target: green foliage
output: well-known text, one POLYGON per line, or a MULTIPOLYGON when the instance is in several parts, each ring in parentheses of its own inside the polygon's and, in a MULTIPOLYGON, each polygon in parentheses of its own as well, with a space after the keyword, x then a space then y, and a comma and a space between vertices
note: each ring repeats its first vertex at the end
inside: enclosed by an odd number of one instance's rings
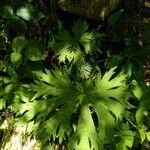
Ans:
POLYGON ((13 51, 17 52, 21 52, 21 49, 22 51, 25 47, 25 42, 26 42, 24 37, 23 36, 19 36, 15 38, 12 42, 12 47, 13 51))
POLYGON ((117 146, 117 149, 120 150, 120 149, 125 150, 128 148, 126 147, 132 148, 134 139, 134 135, 133 131, 127 130, 125 131, 123 131, 120 136, 121 136, 121 140, 117 146))
POLYGON ((20 65, 20 64, 22 60, 22 55, 21 54, 17 52, 13 52, 13 54, 12 52, 10 58, 11 62, 15 65, 20 65))
POLYGON ((44 17, 44 15, 36 9, 33 5, 26 3, 26 4, 20 7, 16 12, 17 16, 18 16, 27 21, 32 20, 38 20, 44 17))
MULTIPOLYGON (((67 21, 63 18, 59 17, 57 10, 57 1, 50 0, 48 5, 48 1, 38 1, 26 0, 22 1, 13 0, 0 3, 0 124, 8 120, 8 127, 13 126, 21 126, 24 133, 28 133, 37 139, 41 144, 41 149, 54 149, 57 143, 60 147, 65 145, 66 149, 71 150, 109 150, 107 149, 117 150, 138 149, 139 145, 143 149, 149 148, 150 136, 150 95, 149 88, 144 81, 145 72, 143 68, 147 61, 148 56, 150 55, 149 36, 149 22, 139 22, 139 16, 133 8, 133 4, 137 4, 134 0, 124 2, 124 7, 120 6, 116 8, 108 17, 108 21, 96 28, 95 27, 96 20, 93 25, 89 25, 90 20, 85 21, 73 19, 74 24, 67 27, 67 21), (143 26, 143 32, 139 31, 143 26), (140 38, 139 33, 143 35, 140 38)), ((115 5, 116 1, 111 1, 110 7, 115 5)), ((4 135, 4 131, 0 128, 0 135, 4 135)), ((69 14, 73 18, 73 14, 69 14)))
POLYGON ((70 63, 73 59, 74 62, 79 62, 83 59, 85 54, 89 54, 92 50, 92 42, 94 42, 97 33, 96 32, 94 36, 94 32, 91 31, 90 33, 88 30, 88 26, 86 22, 84 22, 78 21, 78 22, 74 24, 73 29, 72 27, 73 36, 67 31, 64 29, 58 33, 59 34, 55 37, 53 47, 57 52, 57 53, 59 56, 58 58, 60 62, 65 62, 66 58, 70 63), (80 45, 84 46, 82 50, 80 45))
POLYGON ((35 40, 28 40, 26 45, 25 54, 25 58, 30 60, 31 61, 37 61, 42 60, 42 53, 43 47, 40 42, 39 42, 35 40))
POLYGON ((31 99, 31 101, 24 101, 23 94, 21 99, 15 100, 16 102, 12 105, 14 110, 18 115, 23 114, 23 115, 20 119, 23 121, 30 121, 34 118, 35 122, 38 122, 34 125, 40 126, 37 129, 39 133, 40 138, 45 142, 52 136, 54 141, 58 136, 60 144, 66 137, 70 137, 69 149, 83 149, 81 148, 89 149, 93 148, 97 150, 99 149, 99 146, 106 142, 106 136, 110 136, 109 134, 109 130, 113 130, 113 128, 123 116, 125 108, 126 103, 126 99, 125 92, 127 89, 124 82, 126 78, 125 74, 121 74, 112 79, 114 72, 114 68, 109 71, 105 73, 101 78, 99 74, 95 79, 86 80, 80 83, 72 82, 68 77, 67 73, 64 70, 64 73, 56 69, 54 74, 47 70, 45 74, 40 71, 34 72, 34 73, 37 78, 35 84, 32 84, 28 87, 30 92, 36 92, 31 99), (99 125, 95 126, 92 116, 93 112, 98 118, 98 124, 99 125), (76 114, 79 118, 77 122, 72 120, 71 118, 73 114, 76 114), (18 100, 25 102, 23 103, 18 103, 18 100), (78 115, 77 110, 80 109, 80 113, 78 115), (44 132, 46 134, 40 134, 44 132), (40 109, 35 109, 38 107, 40 109), (73 135, 71 136, 72 131, 73 135), (47 95, 47 97, 44 96, 47 95))

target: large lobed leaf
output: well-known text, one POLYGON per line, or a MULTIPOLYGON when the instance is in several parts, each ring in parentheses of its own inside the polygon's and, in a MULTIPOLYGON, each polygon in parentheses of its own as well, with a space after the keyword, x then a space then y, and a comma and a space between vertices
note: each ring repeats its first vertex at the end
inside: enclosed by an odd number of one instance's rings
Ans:
POLYGON ((59 70, 55 70, 55 72, 46 71, 46 73, 41 72, 33 72, 37 78, 37 80, 34 85, 27 87, 31 92, 35 93, 31 99, 33 100, 18 105, 22 108, 18 109, 18 113, 23 114, 23 116, 27 121, 31 121, 34 119, 36 127, 34 130, 44 143, 48 141, 50 137, 54 140, 59 139, 60 143, 68 137, 70 137, 68 148, 71 150, 75 149, 77 150, 81 150, 85 149, 88 150, 92 149, 99 150, 103 143, 106 143, 105 137, 110 135, 109 133, 117 123, 123 116, 124 111, 125 107, 126 93, 126 87, 124 82, 126 79, 126 75, 120 74, 114 78, 114 68, 109 71, 105 73, 103 77, 98 76, 94 79, 85 80, 80 83, 72 82, 69 78, 67 73, 59 70), (93 115, 97 116, 98 123, 95 123, 95 118, 94 120, 93 115))

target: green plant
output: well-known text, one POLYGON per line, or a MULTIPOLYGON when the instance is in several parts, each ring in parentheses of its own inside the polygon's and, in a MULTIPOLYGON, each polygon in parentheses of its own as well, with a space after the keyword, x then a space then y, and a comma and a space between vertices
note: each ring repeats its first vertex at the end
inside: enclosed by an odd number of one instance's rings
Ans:
MULTIPOLYGON (((58 20, 57 26, 41 31, 46 25, 45 21, 47 17, 45 11, 40 10, 37 2, 24 0, 24 3, 16 1, 16 4, 6 1, 5 5, 1 6, 0 25, 1 23, 0 34, 0 49, 1 53, 0 68, 0 123, 3 127, 7 121, 7 128, 0 128, 0 135, 6 136, 8 132, 10 137, 13 132, 14 127, 18 127, 24 133, 32 135, 40 144, 40 149, 53 149, 58 144, 70 150, 99 150, 108 149, 117 150, 136 149, 138 148, 145 149, 149 148, 150 136, 150 119, 149 96, 150 98, 149 88, 144 82, 144 77, 145 73, 143 68, 150 53, 150 47, 148 43, 148 35, 143 34, 143 39, 139 39, 138 35, 141 24, 139 21, 139 15, 132 11, 133 1, 125 4, 125 8, 120 10, 116 9, 108 18, 108 22, 106 25, 106 30, 99 30, 90 27, 86 21, 79 20, 75 22, 71 29, 64 27, 62 21, 58 20), (34 28, 38 29, 37 32, 30 30, 34 28)), ((147 22, 143 24, 143 33, 148 33, 149 25, 147 22)), ((6 149, 4 141, 0 137, 2 148, 6 149)), ((51 4, 57 4, 53 1, 50 1, 51 4)))
MULTIPOLYGON (((58 70, 54 72, 46 71, 46 73, 42 73, 41 71, 35 72, 34 73, 37 77, 36 83, 28 87, 30 92, 35 91, 35 95, 33 95, 32 99, 27 101, 23 103, 18 103, 19 100, 24 102, 24 99, 18 99, 14 101, 16 102, 13 106, 13 110, 19 115, 24 114, 21 118, 22 120, 31 121, 34 117, 34 121, 37 122, 33 130, 37 129, 39 133, 35 132, 43 139, 44 144, 52 135, 53 141, 58 137, 60 143, 67 138, 69 138, 69 149, 90 149, 92 148, 99 149, 100 145, 106 142, 106 136, 110 136, 110 130, 120 121, 123 116, 127 97, 125 96, 125 92, 127 89, 124 82, 126 78, 126 75, 121 74, 113 78, 111 77, 114 73, 114 69, 112 69, 101 77, 99 73, 96 78, 84 81, 80 83, 71 81, 65 71, 63 73, 58 70), (96 125, 94 119, 92 115, 96 115, 98 119, 96 125), (71 117, 76 116, 75 119, 71 117)), ((19 95, 23 96, 23 92, 19 95)))

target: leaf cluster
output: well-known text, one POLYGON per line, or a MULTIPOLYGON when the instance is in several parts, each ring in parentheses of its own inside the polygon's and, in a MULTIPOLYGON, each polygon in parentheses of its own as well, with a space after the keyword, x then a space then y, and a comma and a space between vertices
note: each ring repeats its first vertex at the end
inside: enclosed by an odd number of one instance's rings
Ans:
MULTIPOLYGON (((96 28, 92 28, 86 21, 81 19, 77 21, 69 29, 62 24, 67 20, 60 20, 57 15, 56 1, 50 1, 51 7, 43 1, 36 2, 31 0, 25 0, 22 2, 15 0, 10 2, 6 1, 4 5, 0 5, 0 66, 0 124, 3 124, 6 119, 9 123, 8 126, 21 126, 24 133, 32 134, 41 144, 41 149, 53 149, 56 143, 61 144, 66 143, 66 149, 73 150, 97 150, 110 149, 115 150, 138 149, 145 149, 149 148, 150 136, 150 99, 149 87, 144 83, 145 72, 143 68, 147 61, 147 59, 150 54, 150 47, 148 43, 149 38, 149 22, 140 22, 139 18, 140 14, 137 14, 132 3, 138 4, 134 0, 124 2, 124 8, 117 7, 106 19, 103 30, 103 24, 96 28), (143 29, 142 33, 140 30, 141 26, 143 29)), ((4 132, 0 126, 0 136, 4 132)))

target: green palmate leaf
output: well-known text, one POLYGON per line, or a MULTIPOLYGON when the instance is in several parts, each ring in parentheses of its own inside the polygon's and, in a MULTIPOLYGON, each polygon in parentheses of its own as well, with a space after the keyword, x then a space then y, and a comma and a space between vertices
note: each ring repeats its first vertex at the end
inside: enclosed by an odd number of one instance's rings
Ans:
POLYGON ((120 74, 112 79, 115 67, 109 71, 105 73, 103 77, 99 75, 94 79, 85 80, 80 83, 73 82, 70 80, 67 72, 56 69, 55 72, 47 71, 44 73, 40 71, 37 71, 33 73, 36 78, 36 82, 30 86, 26 86, 27 90, 36 94, 27 102, 14 104, 15 111, 16 109, 18 114, 24 114, 21 118, 23 120, 29 121, 33 119, 33 117, 36 123, 37 121, 35 130, 37 134, 42 141, 44 143, 48 141, 50 136, 54 140, 58 138, 60 143, 69 136, 70 138, 69 144, 68 146, 70 150, 76 149, 77 150, 84 149, 88 150, 92 149, 99 150, 99 147, 103 145, 101 144, 106 142, 105 138, 110 135, 109 133, 117 123, 123 116, 124 111, 125 107, 125 101, 126 97, 125 95, 126 87, 123 81, 126 79, 126 75, 120 74), (95 123, 92 113, 96 115, 98 119, 97 126, 95 123), (72 116, 76 116, 75 118, 72 116), (73 135, 71 134, 73 131, 73 135))
POLYGON ((142 124, 144 120, 144 114, 145 108, 143 107, 139 107, 139 108, 136 113, 136 117, 135 115, 136 119, 136 121, 138 125, 142 124))
POLYGON ((116 66, 120 65, 120 62, 121 64, 124 59, 122 56, 116 55, 112 55, 106 59, 105 64, 108 69, 112 68, 116 66))
POLYGON ((55 41, 53 45, 53 50, 54 48, 59 56, 58 58, 60 62, 65 62, 65 60, 68 60, 70 62, 73 60, 75 63, 77 60, 81 60, 82 57, 83 59, 84 53, 89 53, 91 49, 92 46, 91 43, 94 39, 94 35, 93 32, 87 32, 88 28, 88 26, 86 22, 82 22, 78 21, 74 26, 72 30, 74 34, 73 33, 73 37, 68 31, 64 30, 60 31, 56 37, 55 36, 55 41), (81 49, 81 44, 84 50, 85 51, 81 50, 81 49))
POLYGON ((73 59, 73 61, 77 62, 78 59, 81 59, 79 58, 83 56, 82 55, 81 50, 80 52, 78 48, 76 51, 72 51, 68 49, 71 49, 70 45, 69 47, 65 47, 59 51, 58 52, 59 57, 58 58, 60 62, 65 62, 65 60, 68 60, 70 63, 73 59))
POLYGON ((75 59, 75 61, 78 56, 79 52, 79 47, 77 43, 77 41, 76 41, 72 38, 68 32, 68 31, 63 30, 63 31, 60 32, 58 36, 56 36, 56 43, 54 43, 54 47, 53 48, 58 52, 59 58, 58 58, 60 62, 65 62, 66 59, 70 61, 73 61, 71 60, 75 59))

